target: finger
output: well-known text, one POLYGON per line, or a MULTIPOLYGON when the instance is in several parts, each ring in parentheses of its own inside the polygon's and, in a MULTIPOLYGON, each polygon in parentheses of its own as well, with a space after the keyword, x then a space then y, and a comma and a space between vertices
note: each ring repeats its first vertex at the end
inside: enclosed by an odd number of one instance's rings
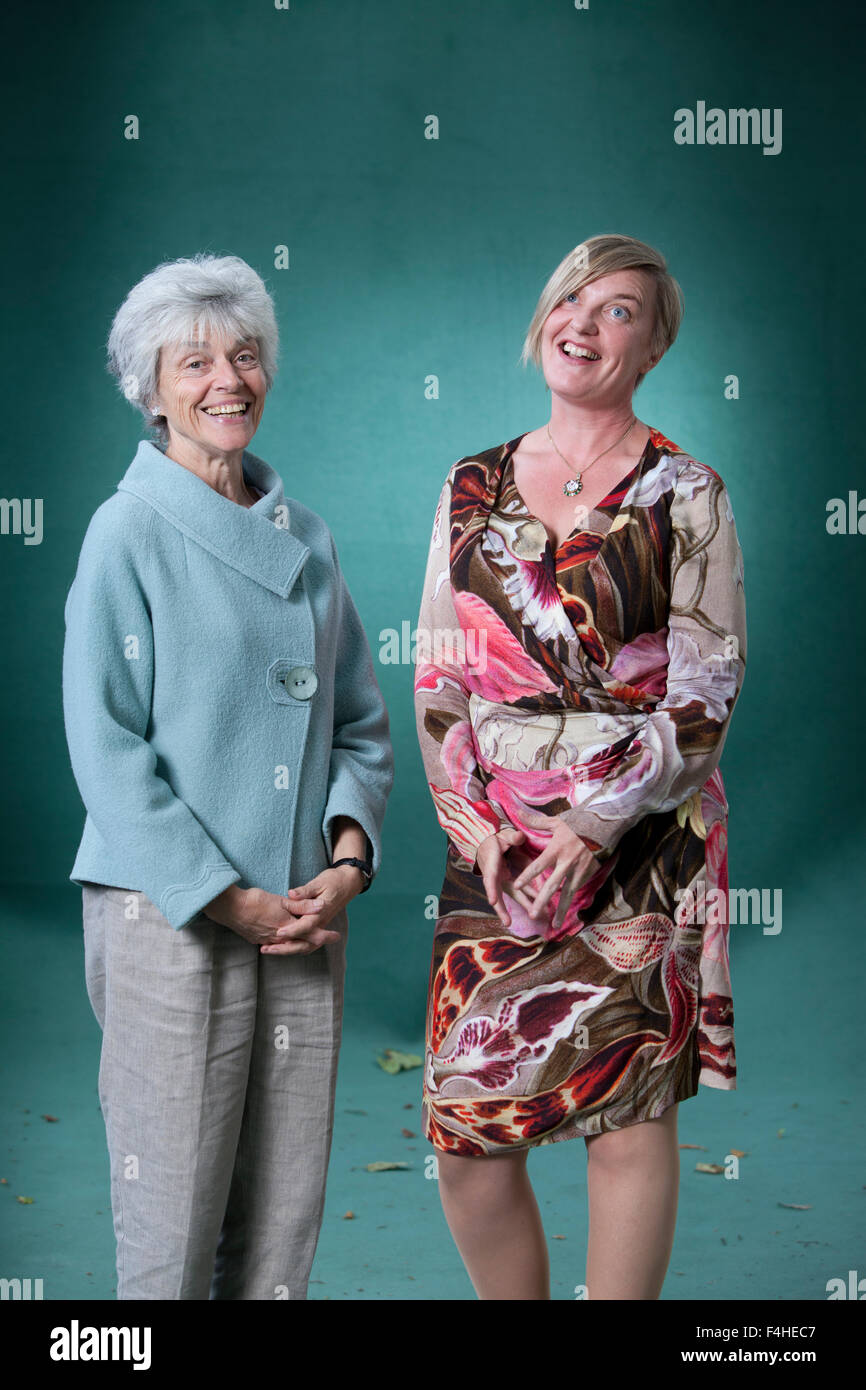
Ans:
POLYGON ((534 917, 542 915, 546 910, 550 899, 569 868, 568 864, 556 864, 552 870, 536 899, 531 915, 534 917))
MULTIPOLYGON (((508 891, 510 880, 506 870, 503 849, 495 840, 497 852, 493 854, 482 872, 482 879, 490 903, 503 925, 508 928, 511 924, 511 916, 507 905, 503 898, 503 891, 508 891)), ((511 836, 518 836, 524 838, 523 833, 514 828, 501 833, 511 836)))
POLYGON ((260 953, 276 955, 304 955, 311 954, 315 947, 307 941, 299 941, 297 942, 288 942, 281 944, 265 944, 260 947, 260 953))
POLYGON ((301 895, 307 895, 305 896, 315 895, 318 890, 319 886, 316 878, 306 883, 292 887, 288 891, 288 895, 292 896, 301 895))
POLYGON ((533 899, 525 890, 516 888, 513 880, 504 880, 502 887, 503 891, 527 911, 530 910, 533 904, 533 899))
POLYGON ((489 857, 485 856, 484 864, 479 861, 482 882, 485 893, 491 906, 495 909, 499 898, 498 883, 502 860, 501 848, 494 837, 492 847, 489 857))
POLYGON ((518 875, 514 881, 515 887, 522 888, 556 860, 556 851, 548 847, 535 859, 528 864, 518 875))
POLYGON ((307 891, 300 889, 290 889, 280 900, 294 912, 302 902, 324 900, 324 890, 320 889, 317 891, 307 891))
POLYGON ((260 949, 261 953, 277 955, 308 955, 321 948, 326 942, 339 934, 329 934, 329 936, 318 942, 305 940, 301 941, 287 942, 280 944, 265 944, 260 949))
POLYGON ((507 844, 511 847, 517 845, 525 840, 525 833, 514 826, 498 832, 499 836, 506 840, 507 844))
POLYGON ((506 927, 510 925, 510 917, 506 905, 502 900, 499 882, 499 871, 493 872, 489 870, 482 876, 486 893, 491 906, 502 923, 506 927))
POLYGON ((286 938, 275 942, 267 942, 261 947, 262 951, 275 954, 308 954, 331 942, 335 943, 340 940, 340 933, 323 928, 311 929, 307 936, 286 938))
POLYGON ((318 913, 311 913, 299 917, 294 922, 282 924, 276 928, 274 933, 275 939, 279 941, 287 939, 299 939, 304 937, 311 931, 324 925, 318 913))
POLYGON ((317 912, 325 905, 325 896, 321 894, 316 897, 283 898, 282 900, 288 911, 300 915, 317 912))
POLYGON ((579 866, 573 866, 563 880, 559 900, 553 921, 554 928, 560 928, 573 899, 580 876, 579 866))

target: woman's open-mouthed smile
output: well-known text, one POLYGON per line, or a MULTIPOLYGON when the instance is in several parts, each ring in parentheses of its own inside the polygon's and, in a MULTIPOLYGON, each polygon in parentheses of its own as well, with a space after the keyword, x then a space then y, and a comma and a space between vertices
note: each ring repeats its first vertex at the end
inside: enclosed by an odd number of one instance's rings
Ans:
POLYGON ((591 363, 601 360, 601 354, 595 350, 570 338, 566 338, 558 344, 558 351, 575 363, 591 363))
POLYGON ((593 399, 631 396, 636 377, 653 365, 652 342, 655 308, 653 281, 638 271, 619 271, 602 277, 567 295, 549 314, 543 328, 541 347, 543 370, 550 388, 567 397, 588 392, 593 399))
POLYGON ((160 404, 166 417, 170 433, 175 440, 181 435, 189 443, 227 451, 244 450, 257 430, 263 410, 267 388, 257 344, 254 340, 222 340, 213 335, 215 340, 179 343, 166 350, 159 382, 160 404))

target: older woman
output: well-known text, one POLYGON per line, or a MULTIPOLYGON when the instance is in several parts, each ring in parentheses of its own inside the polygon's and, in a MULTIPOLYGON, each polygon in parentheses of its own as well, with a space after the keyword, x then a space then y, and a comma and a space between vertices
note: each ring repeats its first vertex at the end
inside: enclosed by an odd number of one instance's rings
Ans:
POLYGON ((720 475, 633 415, 632 393, 676 338, 681 316, 680 291, 657 250, 626 236, 593 236, 562 261, 541 294, 523 351, 542 367, 551 395, 550 419, 539 427, 452 465, 435 516, 419 621, 416 705, 419 740, 438 818, 449 839, 430 976, 424 1097, 425 1134, 437 1150, 443 1211, 480 1298, 548 1299, 547 1251, 525 1163, 529 1148, 580 1136, 586 1140, 590 1226, 585 1295, 592 1299, 659 1297, 674 1236, 678 1180, 677 1106, 700 1086, 736 1087, 727 926, 726 801, 718 762, 745 669, 746 635, 742 559, 728 493, 720 475))
POLYGON ((121 482, 90 520, 66 606, 63 694, 69 752, 88 816, 70 879, 82 885, 87 988, 103 1034, 99 1089, 109 1146, 119 1299, 304 1299, 321 1222, 340 1041, 348 901, 368 886, 380 863, 380 834, 393 772, 388 720, 362 626, 340 570, 333 538, 324 520, 285 493, 278 472, 248 450, 274 378, 278 335, 272 304, 261 278, 237 257, 198 256, 160 265, 133 288, 114 318, 108 360, 126 395, 156 426, 156 442, 142 440, 121 482))

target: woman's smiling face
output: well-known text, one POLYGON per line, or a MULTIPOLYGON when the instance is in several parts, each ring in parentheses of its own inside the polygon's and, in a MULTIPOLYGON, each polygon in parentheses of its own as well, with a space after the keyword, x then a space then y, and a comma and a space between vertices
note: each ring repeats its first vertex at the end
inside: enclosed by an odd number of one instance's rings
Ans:
POLYGON ((171 344, 161 350, 157 402, 167 422, 170 437, 179 436, 213 454, 246 448, 260 423, 267 387, 256 341, 252 339, 216 339, 211 342, 192 342, 171 344))
POLYGON ((648 370, 658 359, 651 349, 655 321, 656 289, 653 277, 635 269, 609 273, 568 296, 548 314, 542 330, 541 345, 542 369, 550 391, 571 400, 610 405, 631 400, 637 375, 648 370))

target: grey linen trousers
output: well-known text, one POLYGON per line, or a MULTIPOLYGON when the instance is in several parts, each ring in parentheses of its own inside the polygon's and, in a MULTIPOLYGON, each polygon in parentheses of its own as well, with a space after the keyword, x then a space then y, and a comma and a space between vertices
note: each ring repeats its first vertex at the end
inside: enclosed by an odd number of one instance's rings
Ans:
POLYGON ((202 913, 176 931, 145 894, 87 883, 82 888, 86 990, 103 1035, 98 1087, 110 1159, 111 1198, 117 1249, 117 1299, 203 1299, 264 1300, 305 1299, 322 1218, 333 1125, 335 1086, 342 1023, 347 917, 344 909, 329 925, 341 929, 341 940, 307 955, 270 956, 202 913))

